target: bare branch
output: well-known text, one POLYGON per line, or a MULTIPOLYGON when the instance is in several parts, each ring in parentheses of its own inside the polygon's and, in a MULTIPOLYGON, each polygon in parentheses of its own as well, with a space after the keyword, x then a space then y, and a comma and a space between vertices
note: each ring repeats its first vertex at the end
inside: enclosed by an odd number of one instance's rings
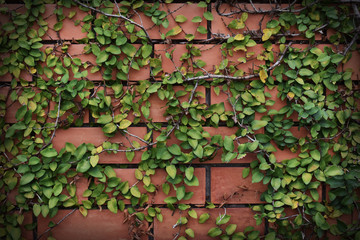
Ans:
POLYGON ((151 39, 145 28, 140 24, 135 22, 132 20, 124 16, 119 13, 118 15, 116 14, 109 14, 102 11, 93 7, 87 5, 77 0, 75 0, 73 1, 80 5, 84 7, 92 10, 106 16, 110 17, 119 18, 129 22, 130 23, 140 28, 144 31, 149 42, 151 42, 151 39))
POLYGON ((41 234, 39 235, 41 236, 38 236, 37 240, 41 239, 42 236, 53 229, 54 228, 60 224, 68 217, 76 211, 78 209, 73 209, 72 211, 67 214, 54 225, 53 227, 49 228, 41 234))

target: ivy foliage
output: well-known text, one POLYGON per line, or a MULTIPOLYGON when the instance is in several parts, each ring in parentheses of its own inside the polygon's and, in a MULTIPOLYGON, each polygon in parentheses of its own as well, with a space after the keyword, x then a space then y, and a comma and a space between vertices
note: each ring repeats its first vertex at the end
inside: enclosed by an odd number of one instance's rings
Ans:
MULTIPOLYGON (((225 208, 207 232, 207 236, 219 239, 299 239, 322 238, 330 234, 349 239, 360 239, 358 218, 343 221, 344 216, 359 215, 358 204, 360 141, 359 85, 353 72, 359 70, 344 67, 358 51, 356 44, 359 33, 357 23, 358 5, 345 4, 335 5, 330 2, 306 0, 283 5, 210 2, 176 4, 177 9, 171 9, 171 1, 149 3, 139 0, 116 2, 105 0, 79 1, 25 0, 23 5, 2 4, 0 10, 5 20, 1 22, 0 50, 2 60, 0 66, 1 83, 0 108, 1 118, 0 237, 4 239, 21 239, 22 231, 36 228, 35 224, 23 224, 26 214, 54 218, 60 209, 78 209, 85 218, 89 210, 106 208, 113 213, 125 212, 132 229, 129 238, 136 239, 153 233, 143 227, 155 221, 166 221, 161 213, 164 207, 183 213, 174 226, 178 231, 176 239, 197 238, 196 227, 188 223, 191 218, 201 224, 210 222, 211 211, 199 215, 196 206, 183 203, 197 193, 190 190, 200 185, 195 169, 197 163, 211 163, 216 157, 223 163, 241 163, 246 156, 255 156, 239 176, 268 186, 259 199, 264 203, 251 206, 257 224, 270 223, 266 237, 254 226, 244 227, 232 222, 224 204, 207 203, 206 209, 225 208), (90 126, 101 130, 99 144, 92 143, 94 138, 78 144, 66 142, 62 148, 55 144, 58 133, 69 128, 90 126), (63 39, 62 35, 68 23, 84 35, 81 39, 63 39), (136 181, 132 182, 121 177, 119 166, 124 168, 136 163, 133 173, 136 181), (190 17, 177 12, 184 7, 198 8, 202 14, 190 17), (228 34, 213 32, 207 26, 216 22, 223 24, 228 34), (258 29, 251 29, 249 18, 262 15, 258 29), (122 160, 118 167, 106 164, 105 156, 122 160), (152 204, 159 191, 166 195, 161 204, 152 204), (231 136, 219 132, 223 127, 233 130, 231 136), (281 159, 282 150, 291 152, 292 157, 281 159), (154 180, 159 173, 166 176, 160 184, 154 180), (85 179, 87 183, 85 191, 80 191, 79 186, 85 179), (138 131, 141 127, 147 130, 141 135, 138 131), (49 6, 54 7, 48 17, 49 6), (54 17, 56 23, 47 22, 54 17), (318 44, 321 39, 327 44, 318 44)), ((49 231, 58 224, 50 222, 49 231)))

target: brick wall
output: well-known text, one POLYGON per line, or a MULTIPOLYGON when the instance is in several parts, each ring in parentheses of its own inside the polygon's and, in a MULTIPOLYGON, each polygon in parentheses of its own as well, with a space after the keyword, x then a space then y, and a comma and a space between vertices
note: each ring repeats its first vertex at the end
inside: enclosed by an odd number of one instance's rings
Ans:
MULTIPOLYGON (((230 222, 239 225, 237 230, 243 231, 246 226, 252 225, 263 234, 267 232, 268 222, 256 226, 253 212, 248 206, 265 203, 259 197, 268 187, 260 183, 252 183, 250 177, 243 179, 242 170, 249 167, 251 162, 256 160, 256 154, 249 153, 243 158, 234 160, 224 164, 221 160, 221 150, 212 161, 201 162, 197 160, 192 163, 200 185, 186 188, 195 194, 190 200, 183 200, 179 203, 190 204, 198 216, 207 212, 212 216, 205 224, 199 224, 197 219, 189 218, 191 228, 197 231, 194 239, 209 239, 207 232, 214 224, 216 217, 225 212, 232 216, 230 222), (205 208, 207 202, 223 207, 209 210, 205 208)), ((225 26, 241 14, 227 18, 218 15, 212 2, 208 7, 214 17, 213 21, 203 21, 197 25, 188 21, 180 25, 185 32, 169 38, 166 42, 161 41, 160 34, 167 31, 162 27, 154 26, 148 17, 142 16, 142 20, 155 44, 152 55, 161 58, 164 73, 172 73, 176 67, 188 67, 180 59, 186 48, 185 33, 195 34, 194 45, 203 51, 202 56, 197 58, 206 62, 205 70, 211 73, 222 58, 219 40, 209 33, 221 35, 234 34, 225 26), (198 26, 202 26, 208 30, 209 34, 199 34, 196 30, 198 26), (173 62, 164 55, 173 51, 173 62)), ((46 239, 50 234, 47 230, 50 221, 56 223, 63 219, 61 223, 52 230, 51 235, 57 239, 128 239, 134 229, 129 228, 129 221, 125 221, 129 216, 127 212, 112 213, 105 208, 99 209, 90 209, 86 218, 77 210, 60 208, 56 217, 35 217, 28 214, 25 221, 37 223, 37 227, 32 231, 24 230, 23 237, 27 239, 46 239)), ((179 229, 173 228, 182 213, 178 211, 174 212, 164 206, 164 198, 176 195, 172 189, 167 197, 160 189, 167 176, 165 170, 159 168, 151 178, 153 183, 159 190, 148 199, 152 206, 161 208, 164 219, 163 223, 155 219, 153 223, 141 225, 140 229, 151 232, 154 236, 142 236, 141 239, 172 239, 179 229)), ((82 19, 88 14, 74 6, 70 9, 64 8, 65 16, 72 11, 77 11, 74 19, 64 19, 62 29, 57 33, 51 29, 44 35, 42 51, 46 52, 46 48, 61 47, 56 45, 59 40, 67 40, 70 44, 68 52, 86 62, 96 65, 96 58, 91 54, 85 54, 83 50, 86 45, 78 41, 88 34, 81 30, 81 25, 74 26, 74 21, 82 19)), ((58 129, 52 143, 57 151, 65 147, 65 143, 69 142, 77 146, 83 143, 91 143, 97 146, 110 139, 104 134, 87 108, 79 115, 74 117, 83 119, 83 126, 58 129)), ((104 166, 108 165, 114 167, 117 176, 131 185, 137 181, 134 173, 141 160, 141 152, 137 152, 132 162, 128 162, 124 153, 114 154, 101 154, 99 164, 104 166)), ((196 90, 200 93, 197 99, 208 106, 221 103, 225 103, 225 111, 232 111, 225 93, 215 94, 214 87, 208 88, 201 86, 196 90)), ((195 16, 201 16, 207 10, 194 4, 173 3, 161 5, 164 11, 175 11, 190 20, 195 16)), ((165 124, 169 120, 164 115, 166 102, 159 99, 155 93, 149 100, 151 104, 150 115, 154 122, 165 124)), ((137 81, 149 78, 151 67, 147 66, 139 71, 131 70, 128 83, 136 84, 137 81)), ((351 60, 342 67, 355 70, 351 78, 355 81, 360 80, 358 64, 360 60, 359 52, 354 52, 351 60)), ((15 113, 21 104, 12 102, 8 96, 5 118, 6 123, 16 123, 15 113)), ((234 134, 237 129, 224 126, 216 128, 209 125, 204 127, 211 135, 220 134, 225 137, 234 134)), ((264 16, 261 14, 249 14, 246 32, 256 32, 259 28, 259 23, 264 16)), ((127 131, 141 137, 149 131, 146 125, 146 119, 141 119, 139 123, 132 125, 127 131)), ((293 152, 289 149, 280 149, 277 145, 275 155, 278 162, 297 157, 299 152, 293 152)), ((287 103, 276 96, 277 88, 267 90, 274 102, 274 106, 267 106, 267 110, 273 109, 280 110, 287 103)), ((248 75, 265 61, 254 58, 239 66, 248 75)), ((11 92, 10 84, 12 77, 8 74, 0 78, 1 94, 7 96, 11 92)), ((57 21, 53 12, 56 6, 49 3, 43 16, 52 28, 57 21)), ((89 184, 88 179, 79 179, 76 183, 79 203, 88 198, 81 196, 89 184)), ((294 127, 289 129, 297 139, 309 135, 309 129, 294 127)), ((300 48, 308 46, 307 39, 301 36, 288 38, 296 43, 296 47, 300 48)), ((328 36, 326 32, 316 36, 320 49, 328 43, 328 36)), ((101 72, 89 73, 87 78, 97 84, 102 83, 101 72)), ((123 135, 119 133, 109 140, 129 145, 123 135)), ((248 49, 257 56, 264 50, 262 43, 248 49)), ((319 189, 320 200, 327 199, 327 188, 321 185, 319 189)), ((23 4, 7 4, 6 6, 19 12, 23 11, 23 4)), ((246 55, 240 51, 228 60, 233 61, 246 55)), ((27 81, 32 81, 32 76, 23 71, 20 76, 27 81)), ((171 134, 167 146, 180 142, 171 134)), ((178 24, 173 19, 169 18, 169 30, 178 24)), ((275 62, 279 52, 278 45, 274 41, 275 62)), ((270 5, 258 3, 257 8, 268 9, 270 5)), ((7 15, 0 17, 0 24, 7 23, 7 15)), ((225 12, 229 11, 230 6, 222 5, 221 10, 225 12)), ((267 113, 258 113, 254 118, 258 120, 267 113)), ((295 113, 287 118, 298 121, 295 113)), ((56 103, 50 103, 50 109, 54 109, 56 103)), ((175 87, 177 91, 184 88, 180 85, 175 87)), ((153 140, 160 134, 154 131, 153 140)), ((256 42, 261 43, 261 39, 255 36, 256 42)), ((144 192, 143 186, 139 184, 139 189, 144 192)), ((130 206, 130 202, 125 200, 126 206, 130 206)), ((129 140, 137 140, 131 136, 129 140)), ((185 227, 180 232, 184 234, 185 227)), ((264 18, 271 18, 267 14, 264 18)), ((155 82, 161 79, 155 78, 155 82)), ((292 32, 297 33, 295 28, 292 32)))

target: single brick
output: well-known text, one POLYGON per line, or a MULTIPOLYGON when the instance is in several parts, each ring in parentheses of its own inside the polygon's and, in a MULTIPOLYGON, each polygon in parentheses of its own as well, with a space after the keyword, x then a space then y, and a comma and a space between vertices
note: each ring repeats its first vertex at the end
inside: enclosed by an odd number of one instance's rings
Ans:
POLYGON ((56 32, 54 29, 54 25, 58 22, 56 14, 55 15, 54 11, 61 7, 54 4, 45 4, 45 11, 43 15, 44 20, 48 23, 48 30, 42 38, 45 40, 76 40, 86 38, 88 33, 83 27, 84 22, 77 25, 74 23, 77 21, 81 21, 88 15, 92 13, 90 11, 86 12, 81 10, 77 7, 65 8, 67 7, 62 7, 64 17, 66 18, 62 21, 63 25, 60 31, 56 32), (71 12, 75 12, 75 15, 70 20, 68 16, 71 12))
MULTIPOLYGON (((62 129, 58 129, 56 132, 56 135, 53 140, 53 144, 54 148, 58 151, 64 147, 66 142, 70 142, 77 146, 83 143, 91 143, 96 146, 100 146, 103 142, 108 141, 121 144, 124 146, 120 149, 125 149, 125 147, 130 147, 130 143, 127 141, 126 137, 119 132, 114 137, 110 138, 106 137, 102 131, 101 127, 88 128, 90 127, 84 127, 80 128, 70 128, 66 130, 62 129)), ((104 153, 100 154, 100 163, 129 163, 126 157, 124 152, 119 152, 116 154, 112 154, 104 153)), ((129 127, 127 131, 139 137, 143 138, 146 133, 146 127, 129 127)), ((141 158, 142 151, 136 151, 134 159, 131 163, 136 163, 140 162, 141 158)), ((140 141, 135 137, 129 136, 129 141, 138 141, 144 147, 144 143, 140 141)))
POLYGON ((200 60, 205 62, 206 64, 203 68, 203 70, 199 70, 199 69, 189 65, 187 60, 181 62, 181 58, 183 54, 189 51, 186 47, 186 45, 180 44, 175 45, 163 44, 156 44, 155 47, 155 56, 161 58, 162 62, 163 71, 168 74, 173 72, 176 70, 182 70, 184 68, 188 71, 198 72, 201 71, 206 75, 208 71, 208 73, 214 73, 215 69, 219 66, 222 60, 227 59, 229 60, 228 65, 235 65, 237 70, 242 70, 245 75, 253 74, 253 70, 258 69, 258 66, 266 63, 262 60, 257 60, 256 56, 262 53, 264 49, 261 45, 256 46, 248 48, 247 54, 253 55, 249 56, 246 63, 241 62, 237 59, 245 57, 245 52, 241 51, 234 51, 232 56, 223 57, 221 49, 219 45, 192 45, 201 51, 201 56, 197 56, 193 58, 195 62, 200 60), (172 59, 168 59, 166 56, 166 53, 172 53, 172 59))
MULTIPOLYGON (((273 9, 276 5, 266 4, 258 4, 240 3, 236 3, 236 5, 232 6, 228 4, 221 4, 217 10, 216 3, 212 9, 212 12, 214 16, 214 20, 212 23, 212 32, 215 36, 220 35, 235 35, 239 33, 245 34, 249 34, 253 37, 258 38, 262 38, 263 33, 263 29, 265 29, 267 24, 270 20, 278 20, 279 18, 268 13, 256 13, 256 11, 268 11, 273 9), (241 20, 241 17, 245 10, 249 11, 253 11, 253 13, 248 13, 248 17, 243 28, 238 30, 236 29, 232 29, 228 27, 232 21, 241 20)), ((284 33, 287 39, 298 40, 306 40, 305 35, 304 37, 305 32, 300 32, 296 26, 292 26, 287 31, 283 30, 278 33, 280 35, 284 33)), ((320 40, 325 32, 317 32, 315 36, 315 40, 320 40)), ((280 8, 284 9, 290 5, 287 4, 280 4, 280 8)), ((293 7, 298 10, 302 8, 302 6, 298 4, 293 7)))
MULTIPOLYGON (((216 128, 210 127, 204 127, 204 130, 210 133, 211 136, 218 135, 218 134, 222 135, 222 139, 225 136, 230 136, 235 134, 238 129, 239 128, 233 127, 235 128, 221 127, 216 128)), ((246 156, 240 159, 235 158, 235 159, 230 162, 232 163, 249 163, 256 159, 256 154, 254 153, 247 153, 246 156)), ((223 151, 221 148, 217 153, 213 160, 202 162, 205 163, 211 164, 216 163, 223 163, 221 159, 221 158, 223 151)), ((239 143, 242 144, 247 142, 247 138, 245 136, 244 138, 240 138, 238 141, 240 142, 234 141, 235 147, 235 152, 239 143)))
MULTIPOLYGON (((189 3, 179 3, 165 4, 161 4, 158 10, 160 11, 164 11, 167 13, 167 17, 166 17, 169 22, 169 26, 165 29, 162 25, 157 26, 147 17, 140 15, 142 18, 143 24, 151 38, 156 39, 161 39, 161 34, 165 34, 169 31, 175 27, 179 26, 182 30, 178 35, 166 37, 169 39, 185 39, 185 34, 193 34, 195 38, 193 39, 206 39, 208 34, 202 34, 197 31, 197 28, 200 26, 207 28, 207 22, 203 15, 206 9, 198 7, 195 3, 187 2, 189 3), (178 15, 183 15, 187 20, 183 23, 177 23, 175 20, 176 16, 180 16, 178 15), (191 20, 196 16, 202 17, 201 23, 193 23, 191 20)), ((138 16, 134 15, 134 20, 139 23, 141 22, 138 16)))
MULTIPOLYGON (((157 191, 153 193, 148 193, 149 197, 149 202, 156 204, 165 204, 164 199, 168 197, 176 197, 176 191, 172 187, 168 195, 165 195, 162 190, 162 184, 166 182, 167 176, 168 176, 165 170, 161 169, 157 169, 155 174, 150 176, 152 183, 157 187, 157 191)), ((188 200, 181 200, 180 203, 193 204, 197 204, 201 205, 205 204, 205 168, 195 168, 194 175, 198 178, 199 182, 199 186, 189 186, 185 185, 186 189, 186 192, 195 192, 192 198, 188 200)), ((115 169, 117 176, 123 181, 128 181, 130 186, 137 185, 139 189, 142 193, 146 193, 146 191, 143 187, 144 185, 142 181, 138 183, 138 181, 135 177, 135 169, 115 169)), ((124 202, 129 203, 129 201, 127 200, 124 202)), ((176 186, 182 186, 180 184, 176 186)))
MULTIPOLYGON (((167 101, 167 99, 161 100, 158 96, 157 94, 153 94, 149 97, 148 101, 149 101, 151 105, 150 108, 150 113, 149 117, 152 118, 153 123, 154 122, 167 122, 167 117, 164 116, 168 107, 167 105, 166 107, 167 101)), ((196 92, 203 94, 197 97, 195 95, 192 102, 198 101, 200 105, 205 103, 205 87, 201 86, 200 86, 196 89, 196 92)), ((181 103, 189 101, 189 98, 191 94, 191 92, 186 95, 178 98, 180 103, 181 105, 181 103)), ((185 87, 179 86, 173 86, 175 93, 179 91, 183 91, 185 87)))
POLYGON ((44 218, 40 215, 38 219, 38 237, 48 229, 48 225, 50 221, 57 223, 61 220, 64 219, 63 221, 49 232, 42 235, 41 240, 47 239, 48 236, 52 236, 58 240, 77 239, 81 240, 84 239, 89 240, 126 239, 131 239, 129 234, 133 234, 138 229, 138 236, 142 237, 139 239, 147 239, 144 233, 146 229, 145 223, 139 229, 133 228, 122 212, 115 214, 107 210, 88 210, 88 215, 84 218, 78 209, 70 215, 72 210, 59 210, 57 215, 52 218, 44 218))
MULTIPOLYGON (((348 69, 352 69, 352 75, 351 79, 354 80, 360 80, 360 69, 359 65, 360 61, 360 54, 358 51, 355 51, 351 52, 352 56, 347 63, 343 64, 343 71, 347 70, 348 69)), ((359 44, 358 47, 357 49, 359 49, 359 44)))
POLYGON ((212 209, 198 208, 194 208, 197 214, 198 218, 199 218, 201 214, 208 213, 211 217, 204 223, 200 224, 198 219, 194 219, 184 212, 180 214, 178 210, 174 212, 168 209, 164 208, 160 210, 163 217, 163 222, 159 222, 158 220, 155 220, 154 227, 154 238, 157 240, 164 240, 173 239, 177 233, 181 234, 178 236, 184 236, 188 237, 185 232, 185 229, 190 228, 194 231, 195 235, 194 239, 199 239, 206 240, 215 239, 208 236, 207 234, 210 229, 214 227, 218 227, 216 224, 216 218, 225 213, 231 216, 230 220, 227 224, 219 226, 224 230, 230 224, 234 224, 238 225, 235 232, 242 232, 248 226, 254 226, 256 230, 260 231, 260 234, 264 234, 265 230, 265 225, 263 224, 257 226, 254 217, 254 213, 251 209, 247 208, 225 208, 227 209, 220 208, 212 209), (181 228, 178 226, 174 228, 177 222, 180 217, 187 217, 188 221, 187 226, 182 225, 181 228))
POLYGON ((263 192, 267 190, 267 185, 264 185, 262 182, 258 183, 251 183, 252 179, 250 174, 247 178, 243 179, 242 175, 243 167, 233 167, 229 168, 223 167, 212 167, 211 170, 211 202, 218 204, 235 204, 262 203, 260 197, 263 192))

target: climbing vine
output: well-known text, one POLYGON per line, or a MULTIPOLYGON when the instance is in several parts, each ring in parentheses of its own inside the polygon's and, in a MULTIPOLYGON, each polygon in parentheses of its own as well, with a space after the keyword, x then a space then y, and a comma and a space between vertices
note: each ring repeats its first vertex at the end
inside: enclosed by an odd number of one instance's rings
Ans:
POLYGON ((78 210, 85 218, 91 209, 107 209, 115 214, 123 211, 129 227, 129 239, 137 239, 154 234, 151 229, 154 222, 167 221, 161 213, 167 208, 180 216, 172 227, 179 230, 172 238, 181 240, 197 238, 196 228, 187 222, 194 218, 200 225, 210 220, 212 208, 221 211, 206 235, 219 239, 319 239, 333 235, 348 239, 359 239, 359 185, 360 129, 358 69, 347 67, 353 55, 359 54, 357 46, 360 14, 358 1, 324 1, 312 0, 262 3, 227 1, 202 1, 194 3, 174 3, 170 0, 150 2, 141 1, 77 0, 24 0, 22 5, 2 2, 0 10, 1 16, 0 111, 1 115, 0 176, 0 238, 5 239, 21 239, 23 229, 34 230, 38 239, 44 236, 54 239, 51 233, 65 218, 78 210), (201 211, 191 202, 200 181, 196 174, 196 164, 212 163, 216 157, 224 164, 239 162, 251 155, 252 159, 238 175, 267 186, 260 198, 261 204, 250 204, 257 225, 267 223, 267 232, 263 233, 252 226, 243 227, 230 222, 232 216, 227 211, 227 202, 237 195, 235 191, 220 204, 207 201, 201 211), (79 144, 72 143, 56 144, 56 139, 74 127, 101 129, 95 139, 87 139, 79 144), (55 217, 60 209, 73 209, 59 222, 50 222, 46 232, 36 232, 36 223, 24 224, 25 215, 55 217), (130 166, 135 182, 121 177, 121 170, 130 166), (80 37, 63 36, 69 26, 77 30, 80 37), (182 10, 187 7, 196 8, 199 15, 189 16, 182 10), (282 150, 291 152, 292 157, 280 158, 282 150), (233 134, 224 134, 218 129, 233 129, 233 134), (155 179, 159 174, 164 176, 162 183, 155 179), (86 189, 80 190, 80 182, 86 182, 86 189), (340 217, 356 216, 347 222, 340 217), (162 193, 161 204, 155 203, 162 193))

